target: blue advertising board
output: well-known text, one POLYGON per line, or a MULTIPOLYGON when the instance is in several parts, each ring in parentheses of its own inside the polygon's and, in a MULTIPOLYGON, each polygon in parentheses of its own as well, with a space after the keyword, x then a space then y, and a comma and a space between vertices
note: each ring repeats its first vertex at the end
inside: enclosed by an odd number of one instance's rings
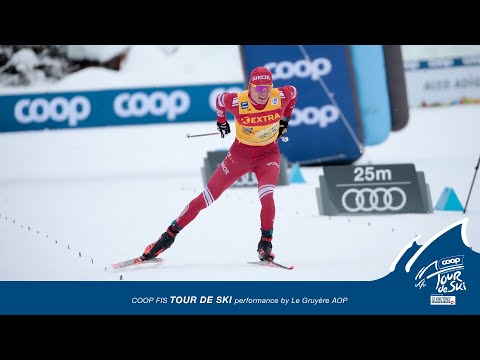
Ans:
POLYGON ((215 99, 218 94, 225 91, 237 92, 243 90, 243 84, 239 83, 156 88, 144 88, 98 91, 28 94, 0 96, 0 132, 90 127, 180 122, 203 121, 211 121, 216 120, 215 99))
POLYGON ((376 145, 381 143, 386 140, 392 129, 392 122, 388 86, 383 47, 380 45, 351 45, 352 63, 353 65, 363 128, 365 145, 376 145))
POLYGON ((243 52, 245 70, 248 75, 256 66, 266 66, 272 73, 275 87, 290 85, 297 87, 299 96, 289 126, 288 134, 289 142, 279 142, 281 152, 287 157, 290 162, 309 163, 335 163, 348 164, 361 157, 364 140, 354 82, 354 77, 348 45, 244 45, 243 52))

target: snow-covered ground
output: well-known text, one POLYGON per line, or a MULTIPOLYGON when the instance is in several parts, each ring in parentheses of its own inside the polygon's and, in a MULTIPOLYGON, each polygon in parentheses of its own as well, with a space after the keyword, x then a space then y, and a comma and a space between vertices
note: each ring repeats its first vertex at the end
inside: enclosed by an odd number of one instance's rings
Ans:
MULTIPOLYGON (((156 239, 191 199, 204 190, 200 169, 207 151, 228 148, 234 139, 234 132, 224 139, 219 136, 187 138, 186 134, 216 132, 216 124, 208 122, 62 130, 0 134, 0 280, 118 280, 121 274, 124 280, 255 280, 320 281, 375 280, 388 274, 390 266, 404 246, 417 235, 421 235, 420 244, 444 228, 465 217, 469 217, 467 237, 474 250, 480 252, 480 179, 476 179, 466 213, 439 211, 427 214, 328 217, 319 214, 315 192, 323 167, 301 167, 306 182, 277 187, 275 192, 276 206, 274 249, 279 262, 296 265, 294 271, 280 271, 248 265, 247 261, 256 260, 256 248, 259 238, 259 202, 256 188, 230 188, 211 206, 203 211, 177 238, 172 247, 163 254, 166 264, 113 271, 109 265, 141 254, 145 246, 156 239)), ((414 163, 417 170, 425 173, 434 206, 445 186, 453 188, 464 206, 471 185, 479 155, 480 105, 469 105, 440 108, 412 109, 408 125, 403 130, 391 133, 384 143, 366 148, 358 164, 414 163)), ((116 85, 106 69, 86 69, 63 80, 59 86, 65 91, 71 87, 84 88, 91 83, 116 85)), ((146 70, 152 66, 131 70, 131 81, 143 86, 149 77, 169 85, 187 80, 186 71, 156 75, 146 70)), ((217 68, 218 73, 227 74, 230 63, 217 68)), ((200 82, 212 78, 211 70, 205 70, 200 82)), ((238 71, 230 80, 241 81, 243 76, 238 71)), ((302 141, 290 135, 290 142, 302 141)), ((187 45, 184 53, 191 58, 189 50, 187 45)), ((154 51, 146 46, 143 51, 154 51)))
MULTIPOLYGON (((236 82, 242 82, 244 78, 241 60, 240 45, 186 45, 176 46, 154 45, 130 45, 126 59, 122 63, 119 71, 109 69, 101 67, 89 67, 77 72, 70 74, 55 82, 33 74, 33 69, 37 60, 31 52, 25 52, 24 56, 17 55, 19 61, 23 61, 22 70, 32 72, 28 78, 35 79, 34 84, 27 86, 0 86, 0 94, 9 95, 25 93, 35 93, 89 90, 103 90, 123 88, 194 85, 236 82)), ((103 52, 110 56, 117 46, 110 46, 92 45, 93 49, 88 52, 91 56, 95 55, 98 59, 103 60, 109 56, 103 56, 103 52)), ((84 56, 88 55, 86 50, 84 56)))

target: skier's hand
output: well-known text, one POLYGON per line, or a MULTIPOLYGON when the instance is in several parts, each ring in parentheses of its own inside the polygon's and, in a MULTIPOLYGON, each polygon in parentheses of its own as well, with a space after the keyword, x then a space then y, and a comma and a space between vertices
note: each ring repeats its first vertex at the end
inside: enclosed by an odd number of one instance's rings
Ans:
POLYGON ((279 133, 277 138, 283 137, 287 132, 288 128, 288 123, 291 119, 291 117, 282 117, 281 121, 280 119, 279 133))
POLYGON ((229 124, 227 120, 225 123, 221 123, 217 121, 217 128, 220 133, 222 138, 223 138, 228 134, 231 132, 229 124))

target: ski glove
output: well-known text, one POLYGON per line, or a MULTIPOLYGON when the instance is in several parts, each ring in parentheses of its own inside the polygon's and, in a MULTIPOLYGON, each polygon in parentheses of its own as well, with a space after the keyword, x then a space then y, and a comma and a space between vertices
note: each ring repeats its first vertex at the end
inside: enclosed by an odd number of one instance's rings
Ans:
POLYGON ((277 138, 283 137, 287 132, 288 128, 288 123, 291 119, 291 116, 287 118, 288 117, 283 116, 281 120, 280 119, 279 133, 277 138))
POLYGON ((228 134, 231 132, 229 123, 226 121, 225 123, 221 123, 217 121, 217 128, 220 133, 222 138, 223 138, 228 134))

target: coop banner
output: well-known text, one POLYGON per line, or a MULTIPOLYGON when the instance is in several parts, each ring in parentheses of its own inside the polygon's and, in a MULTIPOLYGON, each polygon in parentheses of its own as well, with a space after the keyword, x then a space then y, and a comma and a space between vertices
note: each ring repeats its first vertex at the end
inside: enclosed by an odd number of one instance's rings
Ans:
POLYGON ((0 96, 0 132, 39 130, 48 129, 65 129, 110 126, 201 121, 211 121, 216 119, 215 100, 217 95, 225 91, 234 92, 241 91, 243 84, 239 83, 228 83, 224 84, 174 87, 162 87, 96 91, 27 94, 7 96, 0 96))

